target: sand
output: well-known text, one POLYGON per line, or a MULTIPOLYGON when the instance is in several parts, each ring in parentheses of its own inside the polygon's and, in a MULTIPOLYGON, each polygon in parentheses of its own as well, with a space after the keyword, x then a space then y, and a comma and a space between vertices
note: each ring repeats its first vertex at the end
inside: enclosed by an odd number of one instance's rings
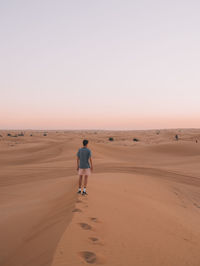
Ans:
POLYGON ((164 265, 169 266, 200 265, 200 130, 190 129, 178 129, 174 130, 120 131, 48 131, 45 137, 43 131, 26 131, 24 136, 13 137, 20 131, 0 131, 0 146, 0 234, 1 238, 0 251, 0 266, 38 266, 47 265, 59 266, 68 265, 73 266, 95 264, 99 265, 120 266, 149 266, 164 265), (94 170, 89 179, 88 190, 88 197, 76 194, 78 180, 76 169, 75 156, 83 138, 89 139, 94 161, 94 170), (179 134, 179 141, 175 140, 175 134, 179 134), (113 137, 115 141, 109 141, 108 137, 113 137), (137 137, 138 143, 132 140, 137 137), (6 136, 9 132, 13 136, 6 136))

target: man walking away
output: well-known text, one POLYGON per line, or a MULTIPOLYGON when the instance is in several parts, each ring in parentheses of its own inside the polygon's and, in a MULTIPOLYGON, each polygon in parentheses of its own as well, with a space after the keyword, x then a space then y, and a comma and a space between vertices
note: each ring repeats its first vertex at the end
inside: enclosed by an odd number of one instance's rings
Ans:
POLYGON ((92 160, 91 156, 91 152, 90 149, 87 148, 88 144, 88 140, 83 140, 83 147, 78 150, 77 155, 77 169, 79 176, 79 188, 77 193, 81 194, 82 179, 84 179, 83 186, 84 184, 82 195, 86 195, 87 194, 86 189, 87 185, 88 177, 91 173, 91 170, 93 170, 92 160))

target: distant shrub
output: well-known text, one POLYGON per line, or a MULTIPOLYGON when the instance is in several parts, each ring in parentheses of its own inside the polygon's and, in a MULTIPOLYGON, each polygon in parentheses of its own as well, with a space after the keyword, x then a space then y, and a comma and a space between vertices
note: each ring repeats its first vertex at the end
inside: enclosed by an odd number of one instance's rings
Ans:
POLYGON ((9 132, 7 135, 8 136, 12 136, 9 132))
POLYGON ((179 137, 176 133, 175 138, 177 141, 179 138, 179 137))
POLYGON ((156 134, 159 135, 160 133, 160 131, 157 131, 156 134))
POLYGON ((30 136, 33 136, 31 133, 30 136))
POLYGON ((109 137, 109 141, 114 141, 114 138, 113 137, 109 137))
POLYGON ((13 135, 12 137, 17 137, 17 135, 13 135))
POLYGON ((140 140, 136 138, 133 138, 134 143, 135 142, 138 142, 140 140))
POLYGON ((46 132, 45 134, 44 132, 43 136, 47 136, 46 132))
POLYGON ((24 133, 22 132, 17 135, 19 136, 24 136, 24 133))

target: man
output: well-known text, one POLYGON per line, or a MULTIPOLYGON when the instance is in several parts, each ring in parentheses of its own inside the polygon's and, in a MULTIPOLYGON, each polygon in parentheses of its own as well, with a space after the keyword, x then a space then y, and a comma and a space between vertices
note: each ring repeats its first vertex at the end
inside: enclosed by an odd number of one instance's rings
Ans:
POLYGON ((92 160, 91 155, 91 151, 87 148, 88 144, 88 140, 83 140, 83 147, 78 150, 77 155, 77 169, 79 176, 79 188, 77 193, 81 194, 81 189, 83 176, 84 178, 84 186, 83 190, 82 195, 86 195, 87 194, 86 189, 87 185, 88 177, 91 173, 91 170, 93 170, 92 160))

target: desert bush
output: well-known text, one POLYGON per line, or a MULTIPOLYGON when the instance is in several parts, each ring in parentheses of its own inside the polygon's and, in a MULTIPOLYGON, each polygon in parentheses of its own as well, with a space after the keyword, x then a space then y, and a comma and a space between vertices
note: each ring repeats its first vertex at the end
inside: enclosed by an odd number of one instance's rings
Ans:
POLYGON ((43 136, 47 136, 46 132, 45 134, 44 132, 43 136))
POLYGON ((138 142, 140 140, 136 138, 133 138, 134 143, 135 142, 138 142))
POLYGON ((12 136, 12 134, 8 133, 7 136, 12 136))
POLYGON ((24 133, 22 132, 17 135, 19 136, 24 136, 24 133))
POLYGON ((109 137, 109 141, 114 141, 114 138, 113 137, 109 137))

